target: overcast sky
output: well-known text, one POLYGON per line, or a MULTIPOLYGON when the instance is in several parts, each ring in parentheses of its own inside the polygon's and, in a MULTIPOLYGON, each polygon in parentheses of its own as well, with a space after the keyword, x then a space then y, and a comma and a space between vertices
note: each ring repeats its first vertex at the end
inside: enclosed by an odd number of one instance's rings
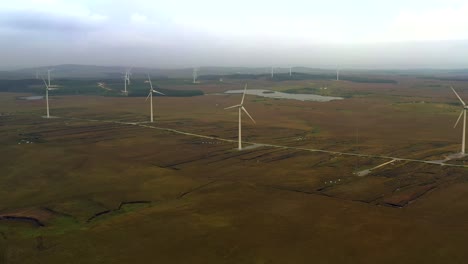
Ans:
POLYGON ((0 1, 0 69, 46 65, 71 64, 119 65, 163 67, 224 66, 294 66, 368 68, 468 68, 468 0, 341 0, 287 0, 282 1, 264 0, 237 0, 233 1, 213 0, 135 0, 129 1, 107 0, 20 0, 8 1, 0 1))

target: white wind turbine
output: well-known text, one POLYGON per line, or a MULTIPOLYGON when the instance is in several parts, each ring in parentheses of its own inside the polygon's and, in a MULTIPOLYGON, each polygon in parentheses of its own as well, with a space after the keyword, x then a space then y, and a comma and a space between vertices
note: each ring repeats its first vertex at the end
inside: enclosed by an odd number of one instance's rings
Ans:
POLYGON ((47 70, 48 74, 48 86, 49 88, 51 84, 50 83, 50 72, 54 70, 53 69, 49 69, 47 70))
POLYGON ((463 108, 455 124, 454 128, 457 126, 463 114, 463 128, 461 154, 464 155, 465 155, 465 145, 466 127, 466 115, 468 107, 458 94, 454 89, 455 88, 451 87, 452 90, 458 98, 462 104, 463 106, 463 108))
POLYGON ((128 76, 128 72, 129 71, 125 72, 124 79, 124 92, 123 90, 124 94, 128 95, 126 94, 128 93, 127 91, 127 84, 128 76))
POLYGON ((149 93, 145 101, 146 102, 150 97, 150 122, 153 122, 153 101, 152 96, 153 98, 153 93, 161 94, 162 95, 166 95, 153 89, 152 83, 150 77, 148 73, 148 80, 150 84, 150 88, 149 93))
POLYGON ((193 68, 193 77, 192 75, 193 79, 193 83, 196 84, 197 82, 198 74, 198 70, 197 68, 193 68))
POLYGON ((247 86, 247 84, 246 83, 244 90, 241 102, 240 104, 225 108, 225 109, 238 108, 239 114, 239 123, 238 127, 239 131, 238 138, 238 149, 241 150, 242 150, 242 146, 241 127, 241 119, 242 111, 244 111, 254 123, 256 123, 255 121, 245 108, 243 105, 245 97, 247 86))
POLYGON ((129 85, 131 84, 130 77, 132 74, 131 72, 132 68, 130 68, 130 69, 126 71, 126 80, 128 85, 129 85))
POLYGON ((44 78, 42 78, 43 81, 46 87, 46 105, 47 113, 46 118, 50 118, 49 109, 48 91, 52 89, 49 88, 49 86, 46 82, 44 78))

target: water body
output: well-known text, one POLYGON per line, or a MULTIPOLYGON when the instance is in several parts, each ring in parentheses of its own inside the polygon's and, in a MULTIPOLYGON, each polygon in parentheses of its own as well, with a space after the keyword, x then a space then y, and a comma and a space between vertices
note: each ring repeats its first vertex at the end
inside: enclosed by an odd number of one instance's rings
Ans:
POLYGON ((45 97, 43 96, 28 96, 26 97, 19 97, 19 99, 24 100, 41 100, 45 97))
MULTIPOLYGON (((246 94, 260 96, 269 98, 286 99, 290 99, 304 101, 309 101, 326 102, 334 100, 341 100, 345 98, 340 97, 323 96, 312 94, 292 94, 279 92, 275 91, 259 89, 246 90, 246 94)), ((224 93, 229 94, 242 94, 245 90, 229 90, 224 93)))

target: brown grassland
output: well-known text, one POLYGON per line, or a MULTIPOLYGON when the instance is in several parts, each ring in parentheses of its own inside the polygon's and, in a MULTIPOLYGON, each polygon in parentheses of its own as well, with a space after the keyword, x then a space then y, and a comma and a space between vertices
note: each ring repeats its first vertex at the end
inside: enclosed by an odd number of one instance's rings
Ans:
MULTIPOLYGON (((142 98, 83 96, 50 96, 51 114, 60 118, 44 119, 44 101, 16 100, 22 94, 2 93, 0 99, 0 263, 335 263, 467 263, 468 254, 463 245, 468 237, 468 169, 412 162, 399 161, 380 168, 361 178, 354 173, 390 161, 382 158, 366 158, 261 146, 237 152, 235 143, 178 134, 167 131, 105 121, 143 122, 149 119, 149 104, 142 98)), ((399 84, 361 84, 349 82, 309 81, 272 82, 259 80, 249 82, 249 88, 271 88, 278 91, 306 87, 329 87, 323 94, 352 96, 344 100, 323 103, 270 99, 252 96, 246 96, 246 107, 257 121, 255 125, 244 116, 243 129, 244 140, 251 142, 426 160, 437 160, 460 150, 461 129, 452 129, 461 107, 448 87, 452 85, 468 100, 467 84, 460 82, 444 83, 439 81, 395 76, 399 84)), ((156 122, 148 125, 233 140, 237 140, 237 112, 222 109, 239 102, 241 95, 221 95, 224 90, 242 88, 242 81, 228 81, 221 84, 214 82, 168 87, 174 89, 198 88, 207 95, 195 97, 155 97, 156 122)), ((465 164, 467 158, 449 161, 454 164, 465 164)))

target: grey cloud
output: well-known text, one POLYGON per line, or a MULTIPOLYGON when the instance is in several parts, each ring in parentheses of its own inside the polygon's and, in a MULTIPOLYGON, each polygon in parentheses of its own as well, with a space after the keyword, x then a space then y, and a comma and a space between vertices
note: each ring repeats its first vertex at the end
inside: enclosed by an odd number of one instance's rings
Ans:
POLYGON ((20 31, 38 31, 42 32, 46 31, 59 32, 67 32, 71 33, 76 32, 91 31, 97 29, 101 24, 101 22, 87 19, 84 17, 74 17, 40 12, 28 11, 22 12, 0 12, 0 27, 20 31))

